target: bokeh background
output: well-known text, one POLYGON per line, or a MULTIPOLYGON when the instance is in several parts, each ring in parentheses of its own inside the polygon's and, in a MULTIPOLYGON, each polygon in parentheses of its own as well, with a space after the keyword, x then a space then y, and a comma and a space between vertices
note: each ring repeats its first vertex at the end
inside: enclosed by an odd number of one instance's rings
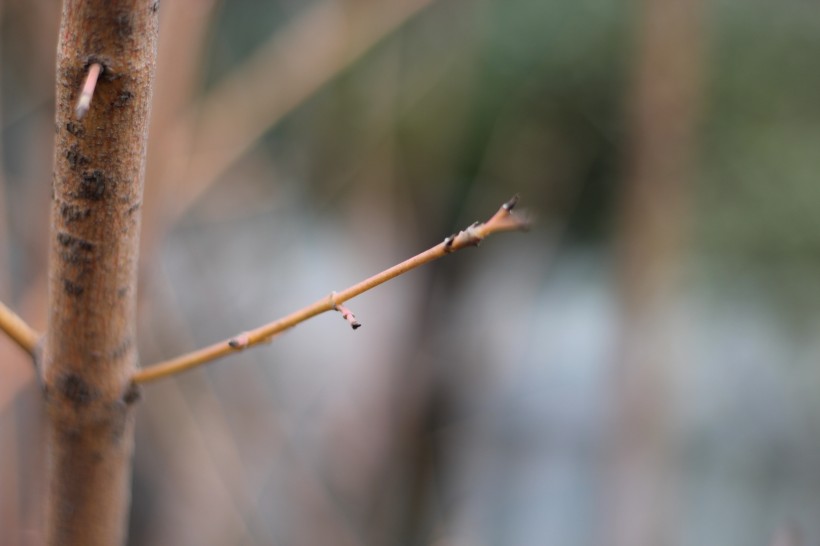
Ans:
MULTIPOLYGON (((141 361, 149 364, 267 322, 404 259, 476 220, 487 218, 515 192, 537 222, 530 234, 506 234, 393 281, 349 303, 365 326, 353 333, 337 314, 323 315, 254 350, 146 387, 139 412, 130 544, 553 546, 795 546, 820 544, 820 283, 820 183, 820 70, 820 6, 807 0, 627 1, 580 0, 165 0, 161 6, 161 36, 145 196, 139 323, 141 361)), ((54 73, 59 1, 2 0, 0 21, 0 297, 41 330, 45 325, 45 274, 53 136, 54 73)), ((44 451, 41 406, 31 367, 17 347, 0 337, 0 544, 41 544, 44 451)))

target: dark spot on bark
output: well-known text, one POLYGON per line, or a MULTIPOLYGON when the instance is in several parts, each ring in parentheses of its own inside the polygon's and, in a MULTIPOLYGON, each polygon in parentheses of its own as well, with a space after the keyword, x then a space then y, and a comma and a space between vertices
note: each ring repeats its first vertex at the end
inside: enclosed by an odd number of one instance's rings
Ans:
POLYGON ((83 173, 78 194, 78 197, 95 201, 101 200, 104 196, 106 191, 106 179, 102 171, 98 170, 93 170, 95 171, 83 173))
POLYGON ((96 245, 90 242, 71 235, 61 231, 56 238, 62 248, 59 253, 60 259, 66 263, 72 265, 86 266, 93 263, 93 255, 96 245))
POLYGON ((63 440, 69 443, 73 443, 81 441, 83 436, 81 431, 79 427, 73 426, 67 426, 63 424, 63 425, 59 427, 58 433, 63 440))
POLYGON ((129 287, 122 287, 117 290, 117 295, 119 298, 123 298, 127 295, 129 291, 129 287))
POLYGON ((60 252, 60 259, 66 263, 72 265, 87 266, 94 261, 89 257, 77 252, 60 252))
POLYGON ((133 19, 130 13, 126 12, 116 15, 115 25, 116 31, 120 39, 126 39, 130 37, 133 32, 133 19))
POLYGON ((120 78, 121 74, 115 72, 111 69, 106 66, 104 66, 101 76, 102 81, 108 82, 112 82, 120 78))
POLYGON ((122 341, 111 353, 111 360, 117 360, 123 357, 129 351, 132 346, 132 338, 129 336, 122 341))
POLYGON ((126 390, 123 396, 123 400, 128 406, 140 400, 142 396, 142 391, 141 387, 137 384, 132 382, 126 390))
POLYGON ((72 235, 65 232, 58 232, 57 239, 59 244, 73 251, 93 252, 95 244, 91 242, 72 235))
POLYGON ((79 296, 83 294, 85 289, 83 286, 68 279, 64 278, 62 279, 65 292, 69 295, 74 296, 79 296))
POLYGON ((75 136, 80 137, 84 135, 85 133, 83 126, 73 121, 66 122, 66 130, 71 134, 75 136))
POLYGON ((127 209, 126 214, 128 215, 132 215, 140 209, 142 203, 141 202, 137 202, 127 209))
POLYGON ((90 214, 90 209, 81 207, 74 205, 63 203, 60 208, 60 214, 66 223, 70 223, 87 218, 90 214))
POLYGON ((87 157, 83 156, 79 150, 79 146, 75 144, 70 147, 68 151, 66 151, 66 157, 68 161, 71 168, 76 169, 87 165, 91 162, 87 157))
POLYGON ((151 8, 152 13, 157 13, 159 9, 160 4, 159 0, 156 0, 152 3, 151 8))
POLYGON ((116 108, 122 108, 126 106, 134 97, 134 93, 128 90, 122 90, 117 96, 112 105, 116 108))
POLYGON ((82 84, 79 80, 79 76, 74 72, 77 72, 69 67, 65 67, 59 70, 58 78, 58 82, 64 87, 74 89, 78 89, 82 84))
POLYGON ((99 397, 99 393, 79 376, 72 373, 64 374, 58 381, 57 388, 62 395, 76 407, 85 406, 92 402, 99 397))

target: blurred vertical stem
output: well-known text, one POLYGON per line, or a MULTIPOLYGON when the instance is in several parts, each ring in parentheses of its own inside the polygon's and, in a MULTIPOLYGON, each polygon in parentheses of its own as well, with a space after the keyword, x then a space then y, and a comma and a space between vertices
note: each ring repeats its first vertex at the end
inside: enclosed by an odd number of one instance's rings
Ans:
POLYGON ((133 441, 133 403, 137 397, 129 382, 138 362, 134 343, 137 257, 150 98, 152 90, 158 26, 157 0, 64 0, 57 57, 56 126, 49 274, 49 324, 41 367, 47 410, 49 451, 46 538, 48 544, 116 545, 124 542, 128 519, 133 441), (75 105, 91 64, 100 63, 103 67, 88 112, 81 121, 75 118, 75 105))
POLYGON ((673 320, 676 291, 687 225, 691 167, 699 107, 703 7, 700 1, 648 0, 636 3, 638 10, 634 72, 628 96, 629 141, 626 180, 621 202, 619 234, 619 278, 623 314, 620 365, 617 374, 615 440, 611 513, 604 543, 614 545, 667 544, 675 526, 670 503, 674 495, 671 462, 674 452, 675 410, 670 394, 676 360, 673 320))
MULTIPOLYGON (((10 223, 7 212, 6 199, 6 191, 5 168, 2 153, 0 153, 0 264, 4 264, 0 268, 0 298, 7 302, 10 295, 11 273, 9 256, 10 258, 9 237, 8 232, 10 223)), ((0 23, 2 25, 4 4, 0 3, 0 23)), ((0 131, 0 150, 3 150, 3 135, 0 131)), ((0 127, 4 127, 3 124, 2 111, 0 111, 0 127)), ((2 89, 0 89, 0 104, 2 104, 2 89)), ((0 82, 2 82, 2 72, 0 72, 0 82)), ((0 55, 3 50, 0 47, 0 55)))

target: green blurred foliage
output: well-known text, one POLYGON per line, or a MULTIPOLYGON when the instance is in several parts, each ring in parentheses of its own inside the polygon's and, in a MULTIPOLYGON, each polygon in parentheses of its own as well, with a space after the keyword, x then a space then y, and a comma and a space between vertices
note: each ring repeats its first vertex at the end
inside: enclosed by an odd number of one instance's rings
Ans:
POLYGON ((716 6, 713 12, 711 46, 706 59, 709 74, 701 143, 702 181, 696 210, 698 219, 704 221, 700 235, 705 247, 731 259, 749 260, 756 265, 815 266, 820 240, 820 216, 813 210, 820 197, 816 176, 820 167, 817 92, 820 87, 820 73, 812 69, 820 43, 817 20, 818 8, 805 2, 790 2, 786 5, 768 2, 743 3, 726 2, 716 6))
MULTIPOLYGON (((317 201, 348 193, 366 163, 381 154, 391 156, 393 183, 408 203, 412 203, 430 237, 478 215, 517 190, 542 214, 568 222, 570 236, 586 242, 600 242, 610 230, 612 188, 619 175, 620 111, 628 61, 624 3, 585 1, 486 1, 450 0, 435 3, 396 32, 271 131, 263 143, 295 184, 308 186, 317 201)), ((266 7, 264 16, 254 2, 225 2, 214 33, 207 74, 222 74, 293 13, 282 7, 266 7)))

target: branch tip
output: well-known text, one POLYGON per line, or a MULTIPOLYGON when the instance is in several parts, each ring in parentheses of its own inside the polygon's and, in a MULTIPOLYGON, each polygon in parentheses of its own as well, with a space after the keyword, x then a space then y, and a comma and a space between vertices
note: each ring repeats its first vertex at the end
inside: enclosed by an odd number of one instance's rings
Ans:
POLYGON ((515 194, 506 202, 501 207, 508 212, 512 211, 518 203, 520 198, 518 194, 515 194))
POLYGON ((489 233, 507 231, 520 231, 525 232, 529 230, 531 226, 531 220, 527 214, 514 214, 512 210, 518 202, 518 196, 516 195, 511 199, 505 203, 491 219, 487 221, 483 230, 485 233, 489 233))

